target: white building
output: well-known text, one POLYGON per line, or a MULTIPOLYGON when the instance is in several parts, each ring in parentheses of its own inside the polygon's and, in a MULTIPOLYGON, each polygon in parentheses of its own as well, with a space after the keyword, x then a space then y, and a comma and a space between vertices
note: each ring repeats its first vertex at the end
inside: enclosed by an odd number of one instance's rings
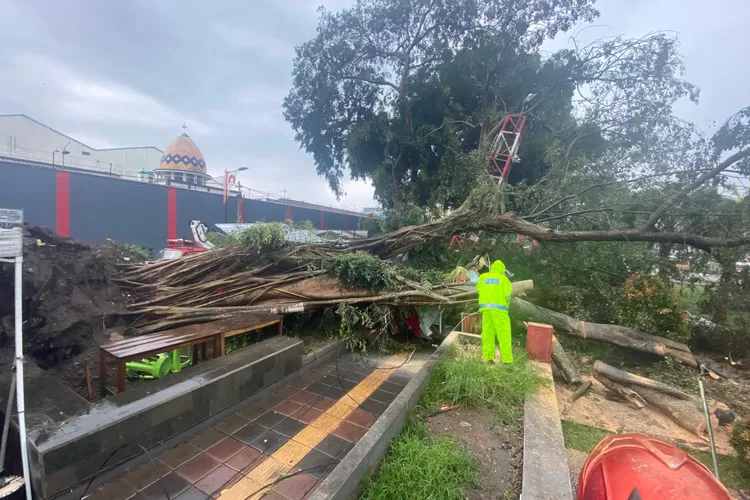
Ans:
POLYGON ((47 164, 58 167, 63 165, 67 168, 84 170, 121 177, 136 179, 139 171, 152 172, 159 167, 163 151, 153 146, 121 148, 96 149, 39 122, 23 114, 0 115, 0 158, 4 157, 47 164))

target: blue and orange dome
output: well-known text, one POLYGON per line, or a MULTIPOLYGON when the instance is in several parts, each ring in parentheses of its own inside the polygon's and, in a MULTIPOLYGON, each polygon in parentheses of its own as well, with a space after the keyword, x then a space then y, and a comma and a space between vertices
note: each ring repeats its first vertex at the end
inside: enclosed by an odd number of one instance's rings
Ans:
POLYGON ((204 158, 199 148, 187 134, 183 133, 172 141, 165 149, 160 162, 159 170, 182 171, 208 175, 204 158))

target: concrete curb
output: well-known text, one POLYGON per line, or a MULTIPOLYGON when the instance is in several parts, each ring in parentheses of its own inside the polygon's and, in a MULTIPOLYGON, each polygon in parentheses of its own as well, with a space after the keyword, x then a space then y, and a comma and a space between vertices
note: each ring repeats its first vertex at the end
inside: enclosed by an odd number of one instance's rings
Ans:
POLYGON ((422 365, 417 372, 412 375, 412 379, 370 429, 323 482, 309 499, 312 500, 347 500, 353 497, 365 476, 372 471, 386 454, 390 441, 399 434, 411 409, 418 403, 434 368, 440 359, 462 333, 454 331, 445 339, 437 349, 422 365))
POLYGON ((524 438, 522 500, 545 500, 549 499, 572 500, 570 477, 566 453, 550 364, 530 361, 531 366, 541 375, 547 379, 549 385, 536 393, 527 396, 524 405, 524 438))

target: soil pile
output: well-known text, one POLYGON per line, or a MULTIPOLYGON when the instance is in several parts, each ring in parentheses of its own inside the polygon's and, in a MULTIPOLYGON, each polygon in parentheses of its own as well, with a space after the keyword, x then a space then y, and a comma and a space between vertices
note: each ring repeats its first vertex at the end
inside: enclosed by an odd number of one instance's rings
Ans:
MULTIPOLYGON (((126 308, 128 297, 114 283, 119 274, 117 264, 140 259, 134 248, 109 241, 102 245, 93 246, 77 242, 70 238, 58 236, 49 228, 27 225, 24 228, 23 302, 24 314, 24 350, 44 368, 50 368, 81 353, 89 347, 104 342, 113 328, 121 332, 127 327, 126 308)), ((3 264, 0 270, 0 347, 7 350, 12 348, 14 325, 14 272, 12 264, 3 264)))

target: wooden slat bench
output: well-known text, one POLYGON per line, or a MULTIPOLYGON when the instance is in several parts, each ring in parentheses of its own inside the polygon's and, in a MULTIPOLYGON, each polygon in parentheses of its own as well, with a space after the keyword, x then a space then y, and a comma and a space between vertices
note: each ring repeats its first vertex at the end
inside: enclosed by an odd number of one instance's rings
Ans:
POLYGON ((126 362, 135 361, 157 354, 194 346, 210 341, 214 341, 214 357, 223 355, 225 348, 225 338, 263 328, 278 323, 278 332, 281 336, 283 329, 283 316, 264 313, 248 313, 208 323, 185 326, 169 330, 125 339, 100 346, 100 391, 102 396, 106 395, 107 372, 106 367, 107 356, 117 361, 118 373, 118 392, 123 392, 125 388, 126 376, 126 362))

